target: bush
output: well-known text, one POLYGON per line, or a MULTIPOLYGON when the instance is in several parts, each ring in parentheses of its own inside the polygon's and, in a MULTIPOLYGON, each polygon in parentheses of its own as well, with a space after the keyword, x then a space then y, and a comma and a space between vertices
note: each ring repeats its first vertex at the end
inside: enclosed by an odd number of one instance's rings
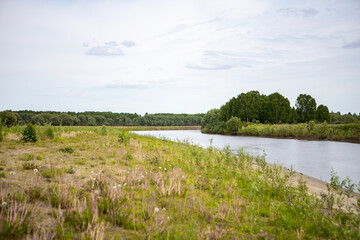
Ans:
POLYGON ((21 140, 25 142, 36 142, 37 140, 36 131, 34 125, 30 123, 28 123, 26 127, 24 129, 22 133, 22 137, 23 136, 21 140))
POLYGON ((48 124, 45 126, 44 135, 51 139, 55 138, 54 137, 54 129, 52 125, 50 124, 48 124))
POLYGON ((104 124, 101 128, 100 134, 103 136, 106 136, 107 134, 107 129, 105 125, 104 124))
POLYGON ((59 152, 68 153, 72 154, 73 152, 74 154, 74 150, 70 147, 66 147, 64 148, 58 149, 59 152))
POLYGON ((226 132, 229 133, 237 133, 239 129, 241 122, 241 120, 239 118, 235 117, 231 117, 226 123, 226 132))
POLYGON ((0 123, 0 143, 3 139, 3 126, 1 122, 0 123))
POLYGON ((118 137, 118 142, 120 143, 124 143, 126 145, 129 143, 130 139, 130 137, 128 131, 121 131, 118 137))

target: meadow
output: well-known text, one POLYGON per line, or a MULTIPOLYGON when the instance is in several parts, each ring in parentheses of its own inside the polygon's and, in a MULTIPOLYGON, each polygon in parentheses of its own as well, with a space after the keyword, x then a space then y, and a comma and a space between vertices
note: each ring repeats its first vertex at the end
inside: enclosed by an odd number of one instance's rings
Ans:
MULTIPOLYGON (((345 180, 341 181, 334 173, 326 190, 319 194, 310 194, 307 183, 301 178, 294 180, 294 172, 275 165, 266 164, 264 156, 253 156, 240 149, 237 155, 233 155, 228 147, 221 150, 215 149, 210 145, 206 150, 187 142, 176 142, 128 133, 129 128, 104 127, 55 127, 49 125, 35 128, 38 139, 34 144, 21 141, 22 126, 15 126, 4 129, 3 139, 0 143, 0 239, 360 239, 360 196, 352 192, 356 187, 359 192, 359 187, 345 180)), ((140 130, 148 130, 145 126, 140 130)))

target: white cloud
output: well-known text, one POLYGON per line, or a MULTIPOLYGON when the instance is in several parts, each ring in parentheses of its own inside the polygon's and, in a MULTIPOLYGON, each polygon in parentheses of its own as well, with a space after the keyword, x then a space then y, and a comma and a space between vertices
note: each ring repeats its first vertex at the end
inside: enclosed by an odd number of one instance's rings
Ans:
MULTIPOLYGON (((177 102, 175 96, 181 97, 181 91, 186 92, 186 106, 189 112, 199 112, 220 106, 231 97, 245 91, 256 89, 262 91, 279 91, 290 99, 298 93, 310 91, 314 94, 323 93, 323 88, 302 84, 307 79, 316 79, 317 83, 333 86, 340 91, 345 91, 344 86, 358 80, 360 72, 353 64, 360 61, 359 38, 360 4, 356 1, 307 2, 226 0, 222 1, 161 0, 157 1, 50 1, 2 1, 0 7, 0 79, 3 91, 0 97, 0 108, 39 108, 52 109, 53 103, 63 110, 82 110, 101 109, 105 104, 111 111, 152 112, 164 111, 173 112, 186 110, 182 101, 177 102), (76 100, 64 94, 71 88, 79 96, 86 91, 87 97, 82 99, 78 109, 72 109, 76 100), (339 80, 339 72, 346 73, 348 78, 339 80), (48 100, 56 92, 57 100, 48 100), (43 92, 48 92, 50 96, 43 96, 43 92), (36 94, 37 98, 32 98, 30 93, 36 94), (156 95, 158 100, 150 100, 156 95), (122 105, 117 102, 129 102, 122 105)), ((347 99, 342 100, 343 109, 329 109, 345 111, 358 111, 353 103, 359 96, 351 93, 347 99)), ((328 99, 332 99, 334 94, 328 94, 328 99)))

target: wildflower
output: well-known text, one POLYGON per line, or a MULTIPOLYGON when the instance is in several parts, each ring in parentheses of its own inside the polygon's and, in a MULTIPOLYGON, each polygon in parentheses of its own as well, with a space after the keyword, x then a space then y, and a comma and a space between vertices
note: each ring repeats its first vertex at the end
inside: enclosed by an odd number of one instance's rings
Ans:
POLYGON ((168 215, 167 219, 169 220, 170 218, 168 215))
POLYGON ((161 165, 159 168, 160 169, 162 169, 161 165))
POLYGON ((168 169, 164 168, 165 171, 168 169))
POLYGON ((96 194, 100 194, 100 191, 99 190, 95 190, 94 193, 96 194))
POLYGON ((166 208, 161 209, 164 211, 166 211, 166 208))
POLYGON ((94 171, 91 171, 92 174, 94 174, 94 171))
POLYGON ((143 174, 142 176, 141 174, 141 178, 144 178, 143 174))
POLYGON ((182 175, 182 178, 185 179, 185 177, 186 176, 182 175))
POLYGON ((117 188, 116 184, 114 187, 113 185, 113 189, 116 189, 117 188))
POLYGON ((118 186, 120 189, 122 185, 120 184, 118 184, 118 186))
POLYGON ((128 183, 124 183, 124 186, 128 185, 126 184, 128 183))
POLYGON ((35 168, 34 171, 35 173, 38 172, 38 169, 35 168))
POLYGON ((15 172, 14 171, 10 171, 10 175, 15 175, 15 172))
POLYGON ((3 203, 2 201, 2 206, 6 206, 7 204, 8 203, 4 201, 3 203))
POLYGON ((155 207, 154 212, 155 213, 159 212, 159 208, 157 207, 155 207))

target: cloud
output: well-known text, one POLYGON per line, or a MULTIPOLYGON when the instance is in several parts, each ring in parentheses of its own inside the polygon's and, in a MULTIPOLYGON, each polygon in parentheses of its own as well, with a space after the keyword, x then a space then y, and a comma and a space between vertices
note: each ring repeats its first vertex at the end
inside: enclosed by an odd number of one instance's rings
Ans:
POLYGON ((360 48, 360 39, 356 40, 352 42, 348 43, 343 46, 343 48, 351 49, 356 48, 360 48))
POLYGON ((111 47, 116 47, 120 45, 115 41, 108 41, 110 42, 105 42, 104 45, 111 47))
POLYGON ((127 40, 125 41, 123 41, 122 44, 123 45, 129 48, 134 47, 136 45, 135 42, 127 40))
POLYGON ((215 65, 205 66, 188 64, 187 66, 186 64, 186 68, 200 70, 226 70, 231 69, 236 67, 235 65, 231 65, 225 64, 215 65))
POLYGON ((318 14, 318 11, 312 8, 305 8, 307 9, 303 9, 301 10, 303 18, 304 17, 312 17, 318 14))
POLYGON ((142 89, 147 88, 147 85, 145 84, 140 84, 124 83, 111 83, 113 84, 108 84, 103 87, 106 89, 142 89))
POLYGON ((87 55, 102 56, 123 56, 124 54, 120 48, 115 48, 103 46, 97 46, 89 49, 86 53, 87 55))
POLYGON ((315 9, 308 7, 310 8, 297 9, 299 8, 282 8, 277 11, 279 12, 284 16, 296 17, 300 16, 305 17, 312 17, 318 14, 318 11, 315 9))

